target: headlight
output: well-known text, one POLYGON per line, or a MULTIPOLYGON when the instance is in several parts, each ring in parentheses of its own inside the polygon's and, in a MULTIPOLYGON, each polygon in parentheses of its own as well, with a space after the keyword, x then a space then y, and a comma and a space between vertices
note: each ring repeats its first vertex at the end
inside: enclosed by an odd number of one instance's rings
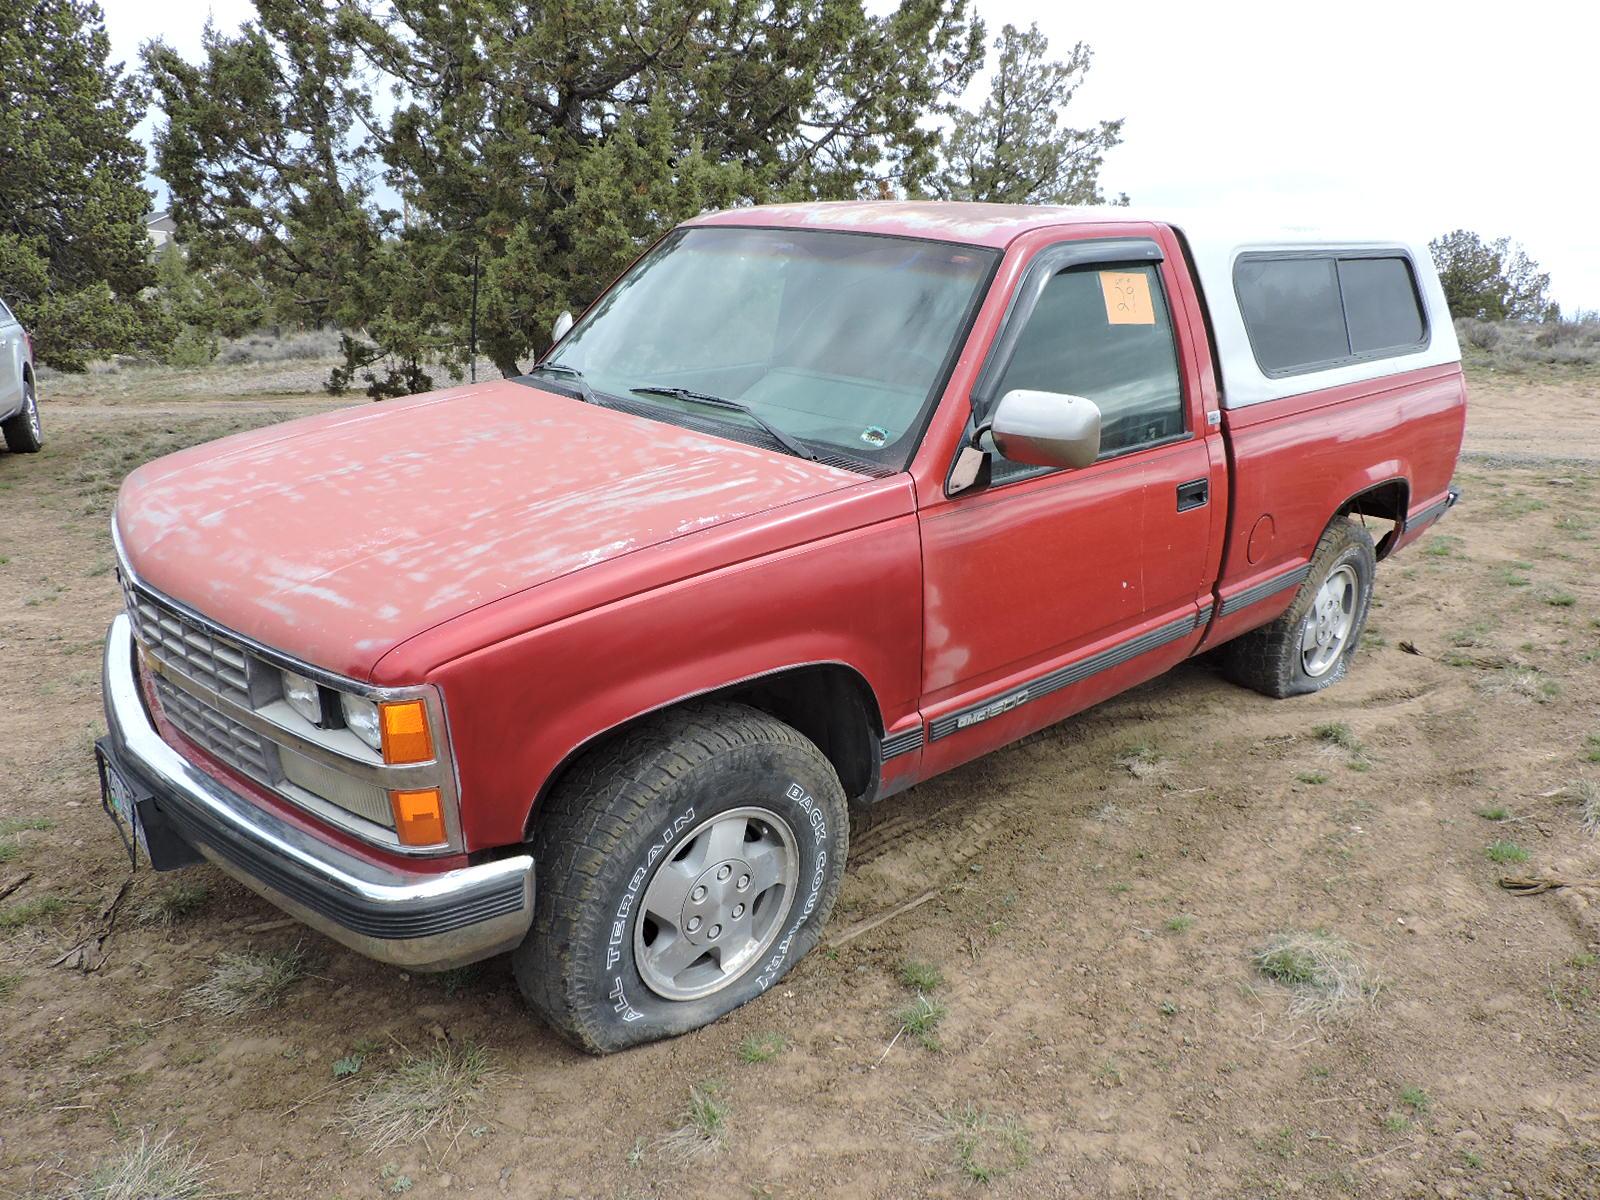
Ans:
POLYGON ((382 739, 379 711, 376 704, 366 699, 349 694, 341 694, 341 706, 345 722, 348 728, 373 750, 382 752, 382 739))
POLYGON ((281 673, 283 698, 295 712, 314 725, 320 727, 322 723, 322 709, 319 686, 311 680, 286 669, 281 673))

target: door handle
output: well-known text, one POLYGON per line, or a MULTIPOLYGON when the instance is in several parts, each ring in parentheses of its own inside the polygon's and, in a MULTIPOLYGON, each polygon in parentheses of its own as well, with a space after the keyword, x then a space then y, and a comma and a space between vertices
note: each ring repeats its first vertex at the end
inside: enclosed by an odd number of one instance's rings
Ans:
POLYGON ((1176 490, 1176 508, 1179 513, 1205 506, 1209 498, 1209 480, 1203 478, 1178 484, 1176 490))

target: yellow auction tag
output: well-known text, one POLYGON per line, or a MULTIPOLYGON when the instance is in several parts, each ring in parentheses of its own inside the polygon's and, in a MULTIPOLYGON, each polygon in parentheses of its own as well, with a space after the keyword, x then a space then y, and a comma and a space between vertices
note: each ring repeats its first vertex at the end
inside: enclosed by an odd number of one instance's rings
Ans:
POLYGON ((1148 274, 1136 272, 1102 271, 1098 272, 1109 324, 1155 325, 1155 318, 1148 274))

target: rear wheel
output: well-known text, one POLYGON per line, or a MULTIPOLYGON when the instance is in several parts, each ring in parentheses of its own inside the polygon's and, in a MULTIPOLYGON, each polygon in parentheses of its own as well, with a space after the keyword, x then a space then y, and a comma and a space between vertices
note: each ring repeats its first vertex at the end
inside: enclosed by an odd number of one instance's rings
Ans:
POLYGON ((1372 539, 1365 529, 1342 517, 1329 526, 1320 539, 1308 575, 1289 608, 1280 618, 1229 643, 1224 649, 1223 665, 1226 674, 1234 681, 1277 699, 1321 690, 1344 678, 1368 616, 1377 562, 1372 539))
POLYGON ((715 704, 678 710, 648 722, 576 763, 546 800, 534 842, 540 874, 533 928, 513 956, 514 973, 527 1001, 562 1035, 587 1051, 603 1053, 699 1028, 767 990, 817 942, 841 883, 849 833, 846 797, 831 765, 814 744, 787 725, 743 705, 715 704))
POLYGON ((13 453, 36 453, 42 448, 42 428, 39 416, 35 389, 31 379, 23 379, 24 404, 21 411, 0 424, 0 433, 3 433, 7 449, 13 453))

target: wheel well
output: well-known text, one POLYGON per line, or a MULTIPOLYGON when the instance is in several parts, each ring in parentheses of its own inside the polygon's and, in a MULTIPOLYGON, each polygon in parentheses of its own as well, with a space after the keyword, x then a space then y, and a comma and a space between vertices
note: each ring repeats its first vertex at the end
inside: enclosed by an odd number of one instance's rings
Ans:
POLYGON ((1371 488, 1356 495, 1346 502, 1337 515, 1371 518, 1390 522, 1390 528, 1384 531, 1376 546, 1377 559, 1383 559, 1392 548, 1402 530, 1409 504, 1409 485, 1404 479, 1397 479, 1371 488))
POLYGON ((874 695, 862 675, 840 664, 817 664, 798 667, 704 692, 638 716, 599 735, 572 751, 543 784, 530 814, 529 831, 538 819, 545 797, 579 758, 603 750, 606 745, 626 732, 672 708, 713 700, 746 704, 793 727, 816 744, 836 770, 848 799, 854 802, 870 797, 877 787, 881 762, 882 721, 874 695))

